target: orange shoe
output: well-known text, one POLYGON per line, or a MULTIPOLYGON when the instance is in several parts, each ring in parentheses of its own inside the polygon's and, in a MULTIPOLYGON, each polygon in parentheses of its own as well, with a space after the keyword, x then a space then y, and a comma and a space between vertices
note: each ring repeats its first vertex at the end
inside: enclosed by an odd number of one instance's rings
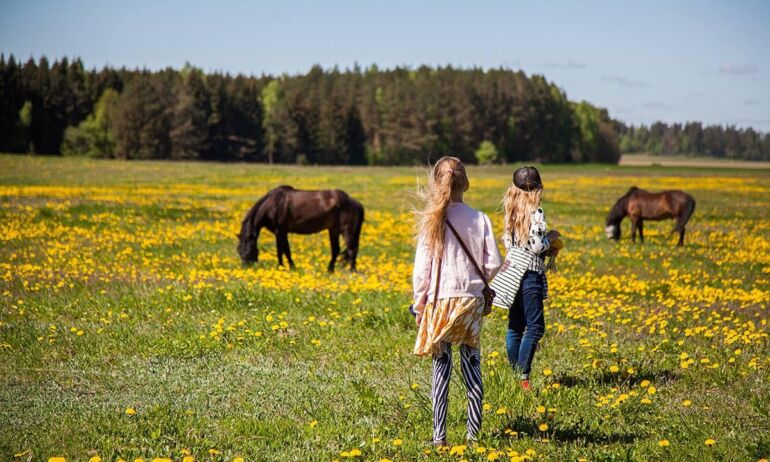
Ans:
POLYGON ((530 391, 530 387, 529 380, 525 379, 523 380, 521 380, 520 384, 523 390, 526 391, 530 391))

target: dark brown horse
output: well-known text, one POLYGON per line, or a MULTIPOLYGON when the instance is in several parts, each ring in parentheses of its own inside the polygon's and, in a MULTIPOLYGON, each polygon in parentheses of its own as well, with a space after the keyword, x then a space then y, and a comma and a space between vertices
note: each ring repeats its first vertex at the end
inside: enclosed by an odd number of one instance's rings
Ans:
POLYGON ((656 193, 651 193, 634 186, 622 197, 617 201, 610 211, 606 221, 605 231, 610 239, 619 240, 621 235, 620 224, 624 217, 628 216, 631 221, 632 242, 635 242, 637 229, 642 243, 643 241, 643 220, 659 220, 672 218, 676 221, 675 228, 671 231, 679 233, 678 246, 684 245, 685 227, 695 208, 695 201, 691 195, 679 190, 673 190, 656 193))
POLYGON ((286 255, 290 267, 294 268, 288 240, 288 233, 311 234, 328 229, 331 243, 332 257, 327 269, 333 273, 337 258, 340 253, 339 237, 341 233, 346 243, 346 248, 343 252, 343 259, 349 261, 351 270, 355 271, 361 229, 364 218, 364 209, 361 203, 353 199, 341 190, 329 190, 313 191, 297 190, 290 186, 279 186, 266 194, 250 209, 243 220, 239 238, 238 252, 244 264, 257 262, 259 257, 258 242, 260 230, 266 228, 275 234, 279 266, 283 264, 283 255, 286 255))

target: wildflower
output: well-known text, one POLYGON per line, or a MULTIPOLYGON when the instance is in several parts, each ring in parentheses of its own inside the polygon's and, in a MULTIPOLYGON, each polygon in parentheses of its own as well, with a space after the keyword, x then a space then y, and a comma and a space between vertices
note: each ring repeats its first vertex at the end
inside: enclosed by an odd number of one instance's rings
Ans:
POLYGON ((658 441, 658 445, 661 447, 668 447, 670 444, 669 440, 665 439, 658 441))
POLYGON ((611 373, 615 373, 619 372, 619 367, 615 365, 613 365, 609 367, 609 369, 611 373))
POLYGON ((102 460, 102 458, 98 455, 94 455, 88 459, 88 462, 101 462, 102 460))
POLYGON ((656 393, 656 388, 654 386, 650 386, 647 390, 647 394, 652 395, 656 393))
POLYGON ((710 439, 706 439, 704 443, 707 446, 712 446, 717 442, 713 439, 709 438, 710 439))
POLYGON ((136 410, 134 408, 128 407, 130 408, 126 408, 125 413, 128 415, 134 415, 136 414, 136 410))
POLYGON ((309 426, 312 428, 316 427, 318 423, 318 421, 317 420, 313 420, 309 422, 309 426))
POLYGON ((547 431, 549 428, 549 426, 547 424, 543 423, 538 426, 538 429, 543 432, 547 431))
POLYGON ((553 373, 551 369, 547 368, 542 371, 542 372, 544 376, 549 376, 553 373))
POLYGON ((66 458, 64 457, 60 457, 56 456, 54 457, 49 457, 48 462, 66 462, 66 458))
POLYGON ((692 401, 690 400, 683 400, 682 404, 684 405, 682 406, 688 407, 692 405, 692 401))
POLYGON ((646 379, 639 383, 642 388, 647 388, 650 384, 651 383, 650 381, 646 379))
POLYGON ((544 413, 546 412, 546 408, 543 406, 541 405, 537 407, 537 412, 540 413, 544 413))
POLYGON ((392 440, 392 444, 397 447, 402 445, 403 444, 403 440, 399 438, 392 440))

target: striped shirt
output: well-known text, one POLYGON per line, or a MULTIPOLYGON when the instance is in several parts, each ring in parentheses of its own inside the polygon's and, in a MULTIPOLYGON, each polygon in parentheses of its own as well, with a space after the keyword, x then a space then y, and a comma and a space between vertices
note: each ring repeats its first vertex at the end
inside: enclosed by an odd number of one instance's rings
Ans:
MULTIPOLYGON (((528 241, 523 245, 519 245, 518 239, 511 237, 511 231, 506 231, 503 236, 503 242, 507 252, 503 265, 495 278, 490 285, 495 290, 496 294, 493 304, 500 307, 508 308, 512 305, 519 288, 521 280, 527 271, 533 271, 544 274, 544 252, 550 248, 550 242, 546 236, 547 230, 547 225, 543 208, 538 208, 532 212, 528 241)), ((544 298, 548 297, 547 275, 544 279, 544 298)))

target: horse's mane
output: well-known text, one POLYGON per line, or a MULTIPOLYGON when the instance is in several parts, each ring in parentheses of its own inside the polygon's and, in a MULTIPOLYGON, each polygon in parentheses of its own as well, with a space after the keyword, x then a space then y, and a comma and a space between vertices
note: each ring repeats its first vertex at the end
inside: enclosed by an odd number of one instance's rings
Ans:
POLYGON ((278 193, 294 190, 293 187, 286 185, 282 185, 271 190, 256 202, 249 210, 246 214, 242 222, 240 235, 241 239, 245 239, 246 237, 254 235, 258 216, 262 207, 268 199, 273 198, 278 193))
POLYGON ((628 191, 628 192, 621 197, 617 201, 611 209, 609 213, 606 221, 606 225, 616 225, 625 217, 626 213, 626 207, 629 199, 632 194, 637 191, 641 190, 635 186, 632 186, 628 191))

